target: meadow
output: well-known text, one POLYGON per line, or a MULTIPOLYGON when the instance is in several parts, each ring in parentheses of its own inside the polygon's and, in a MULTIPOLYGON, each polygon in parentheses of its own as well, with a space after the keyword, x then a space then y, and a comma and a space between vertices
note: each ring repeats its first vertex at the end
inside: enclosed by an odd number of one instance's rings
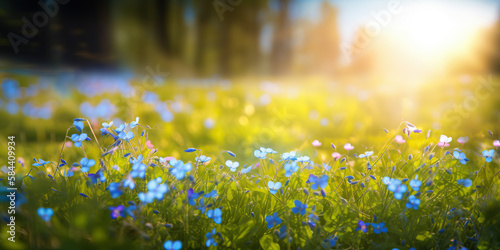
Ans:
POLYGON ((0 160, 2 197, 1 212, 5 221, 0 227, 2 232, 9 231, 8 199, 11 171, 15 171, 16 203, 16 243, 9 242, 5 233, 0 244, 2 249, 182 249, 432 249, 500 249, 499 184, 499 136, 497 100, 493 95, 466 114, 458 113, 449 120, 445 115, 454 104, 465 102, 460 93, 468 93, 482 85, 478 79, 462 85, 455 84, 459 79, 449 79, 446 84, 410 91, 403 89, 390 93, 362 85, 343 85, 306 79, 307 85, 299 83, 246 82, 169 80, 159 84, 144 84, 139 80, 107 79, 98 84, 61 85, 57 87, 45 87, 39 78, 17 77, 15 81, 3 85, 2 116, 0 147, 13 152, 15 160, 11 161, 7 154, 0 160))

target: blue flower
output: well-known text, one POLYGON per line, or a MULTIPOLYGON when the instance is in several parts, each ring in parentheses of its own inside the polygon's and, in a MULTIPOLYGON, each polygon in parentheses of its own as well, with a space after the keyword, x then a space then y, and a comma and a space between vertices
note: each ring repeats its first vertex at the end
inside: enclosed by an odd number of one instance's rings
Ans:
POLYGON ((281 156, 282 160, 291 160, 295 161, 296 159, 296 152, 294 151, 292 151, 288 153, 287 152, 282 154, 281 156))
POLYGON ((127 126, 129 124, 125 123, 120 125, 114 130, 117 134, 119 134, 124 131, 124 130, 127 126))
POLYGON ((124 217, 124 211, 123 211, 125 207, 122 205, 120 205, 116 207, 109 207, 109 209, 111 212, 111 217, 112 219, 116 219, 118 217, 124 217))
POLYGON ((213 219, 216 224, 221 224, 222 220, 222 212, 220 208, 217 208, 213 210, 208 210, 206 213, 207 217, 211 219, 213 219))
POLYGON ((130 124, 130 128, 133 128, 139 124, 139 117, 136 117, 135 121, 132 121, 130 124))
POLYGON ((454 150, 453 155, 456 159, 460 161, 460 163, 465 165, 469 159, 468 160, 463 152, 455 151, 454 150))
POLYGON ((272 181, 269 181, 268 184, 269 190, 270 188, 270 193, 272 194, 276 194, 277 191, 281 188, 282 184, 280 182, 276 182, 276 183, 272 181))
POLYGON ((91 167, 95 165, 95 160, 91 159, 87 159, 85 157, 80 160, 81 170, 83 172, 87 172, 89 171, 91 167))
POLYGON ((414 180, 413 178, 410 182, 410 186, 413 190, 418 192, 420 187, 422 183, 422 182, 418 180, 418 176, 417 174, 414 180))
POLYGON ((216 230, 214 227, 211 232, 206 233, 206 237, 207 239, 206 243, 206 247, 215 246, 217 246, 217 243, 213 237, 214 236, 217 234, 216 230))
POLYGON ((148 182, 147 187, 147 193, 142 192, 138 194, 139 200, 140 200, 144 203, 151 203, 156 199, 160 201, 164 198, 165 193, 168 191, 168 187, 165 183, 161 184, 162 180, 161 176, 148 182))
POLYGON ((110 194, 113 199, 117 198, 123 194, 123 191, 120 186, 120 183, 111 182, 108 186, 108 188, 107 188, 110 193, 110 194))
POLYGON ((212 190, 212 191, 204 195, 205 198, 214 198, 218 196, 218 194, 216 190, 212 190))
POLYGON ((407 203, 406 202, 406 207, 409 209, 413 208, 414 210, 418 210, 420 203, 420 199, 416 198, 415 195, 411 195, 407 198, 409 199, 407 203))
POLYGON ((82 146, 82 142, 87 139, 87 134, 85 133, 83 133, 79 135, 78 134, 74 134, 70 137, 73 142, 74 142, 74 146, 76 147, 80 147, 82 146))
MULTIPOLYGON (((396 179, 392 179, 388 185, 388 190, 394 193, 394 195, 395 199, 400 200, 402 199, 403 195, 407 190, 407 189, 406 185, 402 184, 401 180, 396 179)), ((383 182, 385 183, 385 176, 383 182)))
POLYGON ((360 230, 364 232, 365 233, 369 232, 368 231, 368 225, 370 225, 370 223, 364 223, 363 221, 359 220, 358 221, 358 225, 356 229, 355 230, 355 231, 359 231, 360 230))
POLYGON ((473 183, 472 180, 468 179, 459 179, 458 181, 457 179, 457 184, 460 185, 464 186, 465 187, 470 187, 472 184, 473 183))
POLYGON ((373 223, 371 224, 373 228, 374 233, 376 234, 380 234, 381 232, 385 233, 389 232, 388 231, 387 227, 385 227, 385 223, 383 222, 379 223, 373 223))
POLYGON ((118 135, 120 139, 127 141, 131 140, 134 136, 135 136, 133 132, 129 131, 130 132, 125 133, 125 131, 121 131, 118 135))
POLYGON ((38 159, 38 160, 34 158, 33 160, 37 162, 32 164, 34 166, 44 166, 49 163, 51 162, 49 161, 45 161, 41 159, 38 159))
POLYGON ((491 162, 493 158, 495 151, 494 149, 490 149, 492 150, 487 151, 489 150, 484 150, 482 153, 485 158, 486 162, 491 162))
POLYGON ((322 245, 326 248, 331 248, 335 246, 337 242, 337 237, 333 235, 323 241, 326 243, 328 243, 328 246, 324 244, 322 245))
POLYGON ((187 196, 189 205, 193 206, 197 203, 196 202, 195 200, 199 198, 199 194, 195 192, 194 192, 192 188, 190 188, 187 193, 187 196))
POLYGON ((246 168, 244 167, 243 166, 242 170, 240 171, 242 175, 243 174, 250 172, 253 166, 254 165, 250 165, 250 166, 246 168))
POLYGON ((308 162, 310 161, 310 158, 307 156, 300 156, 302 157, 298 157, 297 160, 299 162, 303 162, 301 163, 308 162))
POLYGON ((259 150, 255 150, 254 152, 254 156, 260 159, 265 159, 267 155, 267 153, 265 151, 259 150))
POLYGON ((170 169, 170 172, 175 176, 177 180, 181 180, 185 177, 186 173, 192 170, 192 165, 193 164, 189 163, 184 164, 182 161, 173 159, 169 163, 169 164, 174 167, 170 169))
POLYGON ((226 164, 226 166, 230 168, 231 172, 235 172, 236 171, 238 166, 239 166, 239 163, 238 162, 234 162, 230 160, 227 160, 225 164, 226 164))
POLYGON ((45 208, 41 207, 37 209, 37 213, 42 219, 42 220, 46 221, 50 221, 52 216, 54 215, 54 213, 53 209, 49 208, 45 208))
POLYGON ((315 190, 319 187, 322 189, 326 188, 328 183, 327 182, 329 178, 328 175, 324 175, 320 177, 317 177, 311 174, 309 177, 308 182, 313 183, 311 186, 311 189, 315 190))
POLYGON ((298 171, 299 167, 298 167, 296 162, 292 162, 290 163, 285 163, 284 168, 286 172, 285 171, 285 176, 288 177, 289 177, 294 173, 298 171))
POLYGON ((131 175, 132 174, 129 174, 126 179, 125 179, 123 183, 123 187, 127 187, 132 190, 135 189, 136 184, 131 175))
POLYGON ((295 200, 294 202, 295 206, 290 210, 295 214, 301 213, 299 214, 304 215, 305 215, 307 207, 307 204, 302 204, 299 200, 295 200))
POLYGON ((103 122, 105 123, 102 123, 103 128, 108 129, 109 127, 110 129, 113 124, 113 121, 112 121, 108 123, 103 122))
POLYGON ((271 216, 272 215, 267 215, 265 219, 265 221, 267 222, 267 226, 269 230, 270 229, 276 225, 281 224, 282 220, 278 217, 277 212, 273 212, 275 213, 271 216))
POLYGON ((208 162, 212 159, 211 158, 203 155, 200 156, 195 158, 195 159, 198 163, 199 160, 199 162, 204 163, 208 162))
POLYGON ((197 209, 199 209, 203 215, 205 213, 207 206, 205 206, 205 203, 203 198, 202 197, 199 201, 200 206, 197 207, 197 209))
POLYGON ((81 121, 76 121, 76 119, 73 123, 73 126, 81 133, 84 127, 84 123, 81 121))
POLYGON ((368 157, 372 155, 373 155, 373 151, 367 151, 363 154, 361 154, 360 153, 359 158, 363 158, 368 157))
POLYGON ((165 242, 163 246, 164 246, 164 249, 169 250, 180 250, 182 247, 182 242, 180 241, 175 241, 173 242, 169 240, 165 242))

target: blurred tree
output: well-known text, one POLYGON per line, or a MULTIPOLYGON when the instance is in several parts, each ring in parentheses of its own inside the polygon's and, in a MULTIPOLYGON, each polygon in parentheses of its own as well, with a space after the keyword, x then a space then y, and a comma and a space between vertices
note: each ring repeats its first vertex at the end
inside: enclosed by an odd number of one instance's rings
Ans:
POLYGON ((289 0, 276 0, 279 6, 277 18, 274 27, 275 27, 273 36, 271 56, 271 62, 272 72, 276 75, 282 75, 288 73, 290 69, 291 49, 292 49, 291 44, 292 37, 290 20, 289 11, 289 0))

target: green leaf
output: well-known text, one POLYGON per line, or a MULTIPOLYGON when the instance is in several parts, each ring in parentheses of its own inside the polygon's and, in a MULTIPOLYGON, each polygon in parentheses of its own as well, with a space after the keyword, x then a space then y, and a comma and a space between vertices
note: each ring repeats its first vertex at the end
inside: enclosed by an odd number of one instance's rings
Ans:
POLYGON ((269 234, 268 235, 264 235, 259 241, 262 248, 266 250, 279 250, 280 248, 279 244, 275 243, 273 240, 273 235, 269 234))

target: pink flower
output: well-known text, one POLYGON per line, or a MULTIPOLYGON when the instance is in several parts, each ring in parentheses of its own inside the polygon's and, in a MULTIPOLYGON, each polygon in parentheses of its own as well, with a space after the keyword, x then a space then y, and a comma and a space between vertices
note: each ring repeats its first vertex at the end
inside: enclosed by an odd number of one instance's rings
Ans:
POLYGON ((149 139, 147 142, 146 140, 146 147, 149 149, 153 149, 154 147, 154 146, 149 139))
POLYGON ((452 141, 452 137, 448 137, 444 135, 441 135, 440 139, 440 143, 439 141, 438 146, 443 147, 441 148, 446 147, 451 145, 448 143, 452 141))
POLYGON ((493 143, 493 146, 498 147, 500 147, 500 141, 499 140, 495 140, 493 143))
POLYGON ((341 158, 341 154, 337 153, 339 152, 334 152, 333 154, 332 152, 332 157, 336 160, 340 159, 341 158))
POLYGON ((397 135, 395 138, 395 141, 400 144, 405 143, 405 141, 401 135, 397 135))
POLYGON ((73 143, 70 141, 66 141, 65 144, 65 146, 69 148, 72 147, 73 143))
POLYGON ((348 151, 354 149, 354 145, 353 147, 350 143, 348 143, 344 145, 344 149, 348 151))
POLYGON ((317 140, 314 140, 312 143, 313 146, 316 147, 320 146, 323 144, 317 140))
POLYGON ((461 137, 457 139, 457 143, 458 142, 462 144, 464 144, 469 141, 469 140, 468 136, 464 137, 461 137))

